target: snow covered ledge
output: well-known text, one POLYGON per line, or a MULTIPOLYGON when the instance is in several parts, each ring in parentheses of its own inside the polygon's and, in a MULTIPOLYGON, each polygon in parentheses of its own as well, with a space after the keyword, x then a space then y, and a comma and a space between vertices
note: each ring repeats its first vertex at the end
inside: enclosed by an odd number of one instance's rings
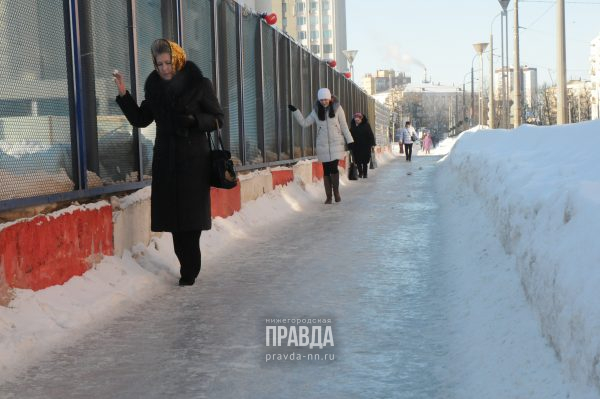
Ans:
POLYGON ((37 290, 62 284, 74 276, 81 275, 104 256, 113 254, 113 238, 112 207, 105 200, 96 203, 79 206, 73 206, 51 213, 0 225, 0 270, 3 274, 0 278, 0 296, 6 301, 10 296, 7 287, 37 290))

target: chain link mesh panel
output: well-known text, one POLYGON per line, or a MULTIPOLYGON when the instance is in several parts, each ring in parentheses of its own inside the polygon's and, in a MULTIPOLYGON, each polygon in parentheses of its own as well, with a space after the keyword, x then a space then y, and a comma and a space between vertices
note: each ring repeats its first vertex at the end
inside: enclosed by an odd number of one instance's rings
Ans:
POLYGON ((267 162, 278 160, 276 117, 276 111, 277 107, 276 103, 274 75, 275 77, 274 62, 275 53, 274 48, 274 30, 268 26, 262 21, 263 27, 263 75, 264 97, 263 115, 264 121, 265 153, 267 162))
MULTIPOLYGON (((194 62, 201 70, 204 76, 210 79, 214 82, 215 78, 213 73, 214 67, 213 45, 214 35, 212 28, 212 23, 211 0, 185 0, 183 10, 183 43, 188 59, 194 62)), ((159 2, 161 0, 152 0, 159 2)))
POLYGON ((278 65, 279 99, 277 109, 279 113, 279 117, 281 148, 280 160, 286 160, 291 158, 290 150, 291 146, 291 136, 290 121, 289 117, 291 116, 287 106, 291 102, 290 95, 290 64, 289 41, 286 36, 277 33, 278 53, 279 51, 278 65))
MULTIPOLYGON (((307 114, 311 111, 313 105, 314 97, 311 80, 311 57, 309 52, 305 50, 301 50, 302 66, 302 103, 301 110, 307 114)), ((314 140, 313 127, 307 129, 303 129, 304 139, 305 155, 310 156, 314 155, 314 140)))
MULTIPOLYGON (((84 78, 94 80, 96 95, 96 111, 99 169, 99 174, 104 184, 110 184, 128 181, 137 181, 139 177, 136 170, 135 161, 137 150, 134 145, 131 125, 127 121, 115 100, 117 89, 111 75, 114 69, 118 69, 124 76, 126 82, 130 81, 130 70, 127 11, 127 0, 97 0, 89 3, 91 14, 92 52, 86 56, 93 57, 94 74, 86 73, 84 78)), ((95 186, 94 179, 90 179, 90 186, 95 186)))
MULTIPOLYGON (((291 96, 291 103, 301 107, 302 104, 301 99, 301 91, 303 75, 302 74, 302 65, 300 57, 300 49, 297 45, 292 43, 291 46, 291 69, 292 67, 291 80, 292 89, 291 96)), ((302 149, 302 127, 294 120, 292 120, 293 150, 293 157, 298 158, 303 156, 302 149)), ((291 113, 289 113, 289 114, 291 118, 291 113)))
POLYGON ((225 145, 231 153, 234 164, 241 165, 239 146, 240 125, 239 120, 238 61, 239 56, 237 42, 237 19, 236 10, 239 6, 232 0, 223 0, 218 5, 219 13, 220 35, 219 46, 220 62, 221 102, 225 115, 225 124, 223 131, 225 145))
MULTIPOLYGON (((154 40, 163 37, 162 32, 161 0, 137 0, 136 5, 137 43, 138 70, 139 72, 137 79, 137 89, 138 104, 144 97, 144 84, 150 73, 154 71, 154 66, 151 53, 151 45, 154 40)), ((156 126, 154 122, 145 128, 139 129, 140 139, 142 146, 142 158, 144 179, 150 178, 152 173, 151 170, 153 151, 153 147, 156 136, 156 126)))
POLYGON ((243 81, 244 121, 244 137, 245 143, 246 163, 261 163, 263 160, 262 150, 259 144, 258 130, 257 101, 258 96, 257 83, 257 75, 259 71, 257 67, 257 56, 258 32, 260 24, 259 18, 256 15, 248 14, 243 16, 242 20, 243 38, 243 81))
POLYGON ((74 188, 71 152, 68 89, 63 8, 62 0, 0 1, 0 68, 3 77, 0 81, 0 200, 22 198, 70 191, 74 188))

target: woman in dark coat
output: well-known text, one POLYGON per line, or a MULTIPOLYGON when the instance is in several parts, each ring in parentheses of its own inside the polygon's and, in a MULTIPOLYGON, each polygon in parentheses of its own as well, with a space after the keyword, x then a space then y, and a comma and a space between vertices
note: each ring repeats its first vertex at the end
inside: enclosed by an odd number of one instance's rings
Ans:
POLYGON ((354 142, 352 149, 353 157, 358 167, 359 177, 363 178, 367 178, 367 173, 371 156, 372 149, 376 144, 373 132, 365 114, 358 112, 354 114, 350 129, 354 142))
POLYGON ((211 210, 209 176, 209 147, 207 133, 223 125, 224 115, 211 83, 194 63, 187 61, 183 49, 173 42, 163 39, 159 39, 153 42, 151 49, 155 69, 148 77, 145 83, 145 99, 139 107, 126 88, 122 76, 117 70, 113 75, 119 92, 116 101, 131 125, 144 128, 154 121, 156 125, 156 138, 154 147, 152 169, 151 220, 151 231, 172 233, 175 252, 179 260, 181 275, 179 285, 193 285, 201 267, 200 240, 201 231, 211 229, 211 210))

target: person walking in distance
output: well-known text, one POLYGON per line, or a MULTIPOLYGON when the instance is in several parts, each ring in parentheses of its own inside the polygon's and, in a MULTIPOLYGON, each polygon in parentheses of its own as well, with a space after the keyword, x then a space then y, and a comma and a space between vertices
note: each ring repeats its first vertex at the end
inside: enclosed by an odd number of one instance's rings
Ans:
POLYGON ((360 112, 356 112, 351 123, 350 129, 354 142, 352 149, 353 158, 357 164, 359 178, 367 178, 367 174, 369 169, 369 163, 371 159, 372 149, 376 144, 373 132, 366 116, 360 112))
POLYGON ((411 121, 406 121, 405 126, 401 131, 401 141, 404 145, 405 154, 407 162, 410 162, 412 157, 412 151, 413 143, 417 140, 416 133, 414 129, 411 125, 411 121))
POLYGON ((345 152, 345 143, 350 148, 352 147, 353 139, 347 124, 345 113, 337 98, 333 96, 328 88, 320 88, 317 94, 317 100, 312 110, 308 116, 304 117, 301 112, 293 105, 287 105, 298 123, 305 128, 310 126, 315 122, 317 126, 316 149, 318 160, 323 163, 324 177, 324 185, 326 196, 325 204, 332 204, 332 191, 336 202, 341 202, 341 197, 339 191, 339 176, 338 163, 340 159, 344 158, 345 152))
POLYGON ((122 74, 115 70, 113 76, 118 90, 117 103, 128 120, 134 127, 146 127, 154 121, 156 125, 156 138, 153 152, 151 204, 151 230, 157 232, 172 232, 174 250, 180 264, 180 286, 193 285, 200 271, 201 266, 200 233, 211 228, 211 209, 209 176, 210 162, 210 152, 207 133, 223 125, 224 115, 211 83, 194 63, 187 61, 185 53, 179 45, 166 39, 156 39, 150 47, 155 70, 147 77, 144 88, 145 98, 139 106, 126 88, 122 74))
POLYGON ((430 154, 430 150, 432 146, 432 140, 430 134, 431 133, 425 132, 422 140, 423 146, 423 148, 425 152, 425 154, 430 154))

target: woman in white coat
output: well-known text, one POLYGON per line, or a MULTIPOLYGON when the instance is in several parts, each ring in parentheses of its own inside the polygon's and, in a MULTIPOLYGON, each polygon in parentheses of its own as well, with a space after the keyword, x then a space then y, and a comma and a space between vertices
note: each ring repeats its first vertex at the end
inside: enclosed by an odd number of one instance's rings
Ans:
POLYGON ((340 202, 338 161, 344 158, 346 144, 350 145, 354 141, 348 127, 344 110, 328 88, 320 88, 317 95, 318 100, 310 114, 306 118, 294 105, 289 105, 288 107, 300 125, 305 128, 310 126, 315 122, 317 126, 316 149, 318 160, 323 163, 324 177, 324 185, 326 196, 325 204, 332 204, 332 190, 336 202, 340 202))

